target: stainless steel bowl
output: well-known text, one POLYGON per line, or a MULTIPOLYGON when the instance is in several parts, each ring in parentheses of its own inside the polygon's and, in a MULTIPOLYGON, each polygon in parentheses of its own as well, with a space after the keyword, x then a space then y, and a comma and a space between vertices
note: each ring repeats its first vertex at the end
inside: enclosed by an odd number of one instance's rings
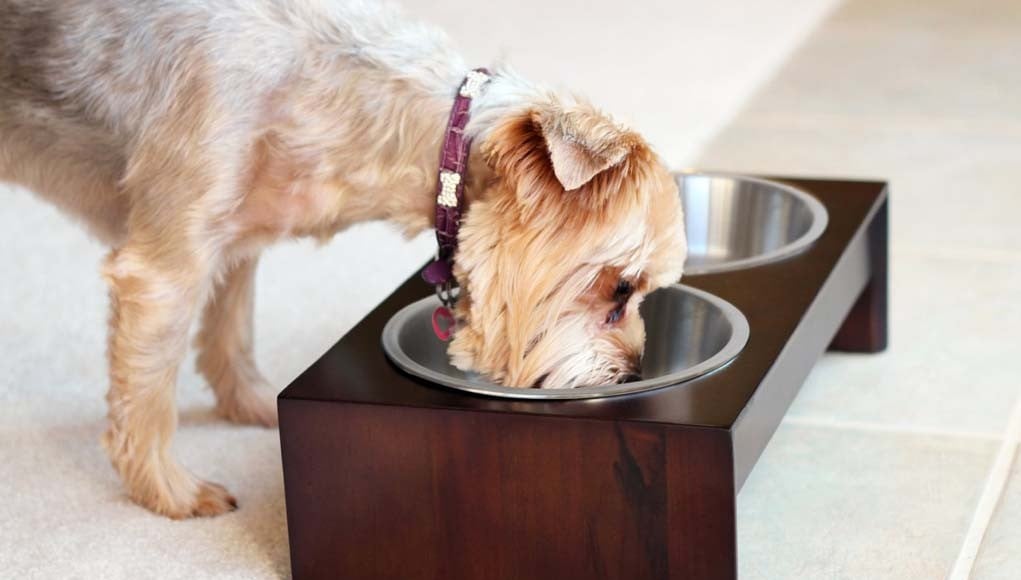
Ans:
POLYGON ((621 384, 581 387, 573 389, 540 389, 504 387, 493 384, 472 373, 466 373, 452 366, 447 355, 447 344, 436 338, 432 330, 431 315, 439 303, 435 297, 426 298, 403 308, 388 321, 382 335, 383 347, 389 358, 404 371, 441 386, 492 396, 522 399, 586 399, 637 393, 680 383, 705 375, 724 366, 736 357, 747 343, 749 328, 746 318, 733 305, 711 294, 679 284, 658 290, 647 297, 640 308, 646 324, 646 343, 642 366, 643 380, 621 384))
POLYGON ((684 211, 689 254, 685 266, 685 274, 706 274, 752 267, 780 260, 802 251, 822 234, 828 224, 828 215, 823 205, 809 194, 781 183, 755 178, 717 174, 676 174, 684 211))

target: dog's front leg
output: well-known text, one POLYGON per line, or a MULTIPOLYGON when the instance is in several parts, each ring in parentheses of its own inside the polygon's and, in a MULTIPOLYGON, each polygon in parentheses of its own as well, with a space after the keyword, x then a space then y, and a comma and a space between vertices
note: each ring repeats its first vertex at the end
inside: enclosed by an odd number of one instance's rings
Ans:
POLYGON ((216 515, 236 508, 236 501, 222 486, 198 479, 181 466, 172 454, 171 443, 177 424, 175 398, 177 369, 186 350, 189 327, 200 301, 207 292, 212 266, 199 252, 182 242, 173 243, 155 236, 144 242, 132 240, 111 254, 105 266, 105 275, 110 285, 112 308, 109 345, 110 389, 107 398, 109 405, 109 423, 104 442, 113 463, 134 500, 154 511, 175 518, 216 515))
POLYGON ((217 399, 216 407, 219 414, 233 422, 271 427, 277 424, 276 404, 272 396, 273 389, 257 370, 253 354, 253 329, 254 283, 257 259, 253 257, 244 260, 230 268, 216 286, 204 310, 201 330, 195 342, 199 350, 197 367, 213 389, 217 399))

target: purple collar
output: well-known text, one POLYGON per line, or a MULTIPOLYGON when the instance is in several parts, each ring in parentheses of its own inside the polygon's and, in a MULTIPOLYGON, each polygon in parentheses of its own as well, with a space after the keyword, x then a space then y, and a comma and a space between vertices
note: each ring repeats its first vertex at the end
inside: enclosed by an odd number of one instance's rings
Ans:
POLYGON ((478 68, 468 73, 460 86, 452 107, 444 138, 437 183, 437 197, 435 215, 435 227, 438 246, 437 256, 422 272, 423 279, 436 288, 437 295, 446 307, 452 306, 453 263, 458 241, 457 237, 464 204, 464 183, 468 166, 468 158, 472 139, 463 132, 469 121, 471 100, 479 95, 490 79, 490 72, 484 68, 478 68))

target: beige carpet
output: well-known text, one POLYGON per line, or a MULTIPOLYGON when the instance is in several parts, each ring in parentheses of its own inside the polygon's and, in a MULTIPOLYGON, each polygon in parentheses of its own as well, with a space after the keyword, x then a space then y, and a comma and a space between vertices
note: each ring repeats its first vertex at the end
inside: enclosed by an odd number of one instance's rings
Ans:
MULTIPOLYGON (((0 450, 0 578, 270 578, 288 575, 289 568, 277 432, 224 425, 209 414, 212 396, 187 361, 180 380, 181 429, 175 446, 184 463, 202 476, 227 485, 240 499, 239 511, 217 519, 174 522, 152 515, 128 502, 98 443, 104 416, 106 295, 97 273, 103 250, 58 213, 21 190, 0 188, 0 450)), ((414 2, 414 10, 445 27, 474 63, 486 64, 501 53, 528 75, 581 91, 642 129, 676 167, 688 163, 701 143, 732 117, 751 92, 777 68, 833 5, 833 0, 805 0, 648 2, 620 11, 618 2, 522 2, 497 4, 461 0, 414 2)), ((321 250, 305 243, 276 247, 265 257, 257 281, 257 349, 262 368, 272 382, 282 388, 420 264, 432 250, 428 236, 407 244, 385 226, 354 228, 321 250)))

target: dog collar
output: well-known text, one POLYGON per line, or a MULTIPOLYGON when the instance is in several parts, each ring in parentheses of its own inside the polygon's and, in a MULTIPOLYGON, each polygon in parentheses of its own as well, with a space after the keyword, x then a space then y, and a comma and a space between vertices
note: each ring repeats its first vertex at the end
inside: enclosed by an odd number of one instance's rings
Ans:
POLYGON ((472 138, 463 132, 470 119, 470 107, 472 99, 479 96, 491 77, 488 69, 478 68, 469 72, 462 82, 455 97, 444 136, 436 188, 435 229, 438 247, 436 258, 422 271, 423 280, 435 287, 438 296, 446 309, 444 314, 438 309, 433 318, 434 329, 440 338, 449 337, 454 318, 449 310, 455 300, 452 293, 453 279, 453 262, 458 242, 457 237, 464 204, 464 184, 472 138), (447 319, 448 327, 442 331, 437 321, 437 315, 447 319))

